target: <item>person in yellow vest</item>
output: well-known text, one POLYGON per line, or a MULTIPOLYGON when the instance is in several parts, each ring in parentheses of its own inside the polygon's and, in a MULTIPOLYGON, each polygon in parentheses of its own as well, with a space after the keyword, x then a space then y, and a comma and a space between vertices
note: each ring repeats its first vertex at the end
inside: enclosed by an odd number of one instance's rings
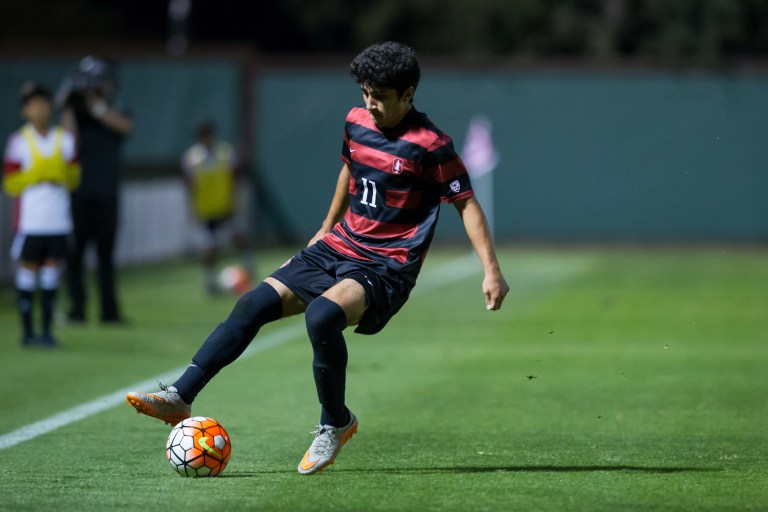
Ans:
POLYGON ((73 230, 70 208, 70 192, 79 185, 80 171, 73 135, 58 127, 50 127, 50 121, 53 109, 51 91, 39 84, 30 81, 21 88, 21 113, 26 123, 9 137, 5 150, 3 184, 4 192, 16 200, 15 237, 12 247, 12 257, 17 263, 15 282, 18 293, 18 306, 22 323, 22 346, 56 347, 58 343, 52 332, 56 293, 62 268, 67 252, 67 238, 73 230), (40 289, 42 308, 42 334, 37 337, 33 324, 33 301, 36 288, 40 289))
POLYGON ((202 253, 205 289, 209 295, 216 295, 219 290, 217 275, 217 267, 226 238, 230 238, 236 249, 240 251, 242 263, 240 267, 246 278, 237 291, 241 293, 250 289, 250 278, 253 274, 253 257, 249 247, 246 229, 236 224, 243 219, 237 207, 238 185, 239 174, 237 158, 233 146, 224 141, 217 139, 215 125, 207 120, 198 126, 196 132, 197 142, 183 153, 181 165, 189 199, 190 208, 198 225, 198 240, 202 253))

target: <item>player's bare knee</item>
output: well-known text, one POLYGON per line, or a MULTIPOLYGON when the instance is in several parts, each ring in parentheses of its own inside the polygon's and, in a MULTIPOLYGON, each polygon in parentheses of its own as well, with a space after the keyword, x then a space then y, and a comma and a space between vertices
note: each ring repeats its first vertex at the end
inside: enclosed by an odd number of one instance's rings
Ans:
POLYGON ((324 297, 338 304, 345 314, 347 321, 346 325, 350 326, 358 324, 367 306, 367 299, 365 290, 361 284, 353 279, 344 279, 323 293, 324 297))
POLYGON ((283 317, 291 316, 302 313, 306 310, 307 304, 297 296, 285 285, 281 282, 271 277, 267 277, 263 282, 272 287, 278 294, 280 296, 283 308, 283 317))

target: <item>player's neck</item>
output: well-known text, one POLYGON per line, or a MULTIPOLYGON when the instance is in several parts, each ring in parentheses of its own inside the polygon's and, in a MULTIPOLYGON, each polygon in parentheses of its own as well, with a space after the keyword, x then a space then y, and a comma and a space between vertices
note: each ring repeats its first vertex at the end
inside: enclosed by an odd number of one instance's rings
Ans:
POLYGON ((46 122, 34 121, 30 121, 29 123, 35 131, 35 132, 44 137, 48 135, 49 129, 49 124, 46 122))
POLYGON ((401 115, 389 125, 385 127, 380 128, 381 131, 390 132, 397 129, 413 110, 413 106, 411 103, 401 114, 401 115))

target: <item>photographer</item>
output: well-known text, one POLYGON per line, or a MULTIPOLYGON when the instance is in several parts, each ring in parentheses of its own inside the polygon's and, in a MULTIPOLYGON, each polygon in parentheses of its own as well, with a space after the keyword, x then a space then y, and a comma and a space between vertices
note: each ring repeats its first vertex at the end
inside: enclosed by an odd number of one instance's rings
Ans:
POLYGON ((81 186, 72 194, 72 213, 74 225, 74 242, 68 262, 68 281, 71 304, 69 319, 76 322, 86 321, 86 298, 83 270, 84 253, 90 242, 96 245, 101 313, 101 321, 107 323, 122 323, 116 295, 114 255, 118 217, 119 178, 122 143, 133 130, 133 122, 129 113, 114 98, 117 87, 114 61, 106 58, 88 56, 81 60, 75 72, 64 80, 57 96, 57 101, 62 109, 62 125, 76 136, 82 171, 81 186))

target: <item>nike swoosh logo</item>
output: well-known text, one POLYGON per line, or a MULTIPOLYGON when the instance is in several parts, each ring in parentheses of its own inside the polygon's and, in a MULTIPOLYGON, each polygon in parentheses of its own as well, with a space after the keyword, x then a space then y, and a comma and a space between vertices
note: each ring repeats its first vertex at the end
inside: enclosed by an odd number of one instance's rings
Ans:
POLYGON ((356 149, 351 149, 349 150, 351 154, 352 153, 356 151, 356 149))
POLYGON ((309 451, 307 451, 304 456, 300 464, 301 469, 305 470, 309 470, 311 469, 316 465, 318 461, 312 462, 309 461, 309 451))
POLYGON ((218 452, 216 448, 212 447, 207 444, 209 439, 208 437, 200 437, 199 442, 200 446, 209 454, 217 459, 222 460, 222 454, 218 452))

